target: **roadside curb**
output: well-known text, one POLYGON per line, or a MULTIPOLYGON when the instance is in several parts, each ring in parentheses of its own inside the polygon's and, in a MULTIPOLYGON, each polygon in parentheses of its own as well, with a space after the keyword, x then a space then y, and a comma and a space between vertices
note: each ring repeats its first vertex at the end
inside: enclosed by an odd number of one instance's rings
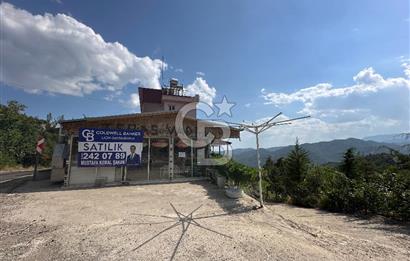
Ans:
MULTIPOLYGON (((30 174, 29 175, 25 175, 20 177, 17 177, 12 179, 4 180, 0 181, 0 193, 11 193, 18 187, 29 181, 33 180, 33 176, 34 175, 30 174)), ((36 181, 50 179, 51 169, 43 169, 38 171, 36 181)))
POLYGON ((10 193, 18 187, 22 185, 26 182, 32 180, 32 175, 27 175, 25 176, 19 177, 17 178, 4 181, 1 181, 0 184, 0 193, 10 193))

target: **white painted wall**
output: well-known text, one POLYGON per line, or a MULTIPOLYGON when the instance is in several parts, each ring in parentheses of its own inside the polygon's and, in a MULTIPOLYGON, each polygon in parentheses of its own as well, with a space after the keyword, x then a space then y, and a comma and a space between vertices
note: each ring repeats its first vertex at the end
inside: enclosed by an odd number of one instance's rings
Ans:
POLYGON ((112 167, 102 168, 98 168, 96 172, 96 168, 80 168, 76 166, 72 166, 71 169, 70 181, 70 185, 94 185, 97 177, 106 177, 107 179, 107 183, 108 183, 121 180, 121 176, 117 174, 117 179, 120 178, 118 179, 120 180, 116 180, 116 168, 112 167))

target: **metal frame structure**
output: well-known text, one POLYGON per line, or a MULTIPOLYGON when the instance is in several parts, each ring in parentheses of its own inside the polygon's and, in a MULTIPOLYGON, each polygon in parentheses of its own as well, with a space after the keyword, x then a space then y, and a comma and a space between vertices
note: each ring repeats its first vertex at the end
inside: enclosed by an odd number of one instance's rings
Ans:
POLYGON ((262 170, 260 161, 259 142, 259 134, 275 126, 286 125, 290 125, 294 121, 308 118, 311 116, 306 116, 294 118, 286 120, 278 121, 274 121, 278 116, 282 115, 282 111, 268 120, 260 124, 253 123, 249 124, 244 123, 226 122, 227 124, 237 128, 243 130, 253 133, 256 137, 256 146, 257 160, 259 179, 259 195, 260 207, 262 208, 264 207, 262 189, 262 170))

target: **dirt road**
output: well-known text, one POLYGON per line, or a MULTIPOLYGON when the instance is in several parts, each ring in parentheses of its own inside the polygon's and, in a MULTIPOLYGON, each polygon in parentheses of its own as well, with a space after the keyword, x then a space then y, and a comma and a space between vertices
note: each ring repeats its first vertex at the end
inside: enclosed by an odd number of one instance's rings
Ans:
POLYGON ((257 203, 248 197, 238 201, 227 199, 221 190, 205 182, 119 187, 62 191, 57 187, 47 186, 47 180, 27 183, 10 194, 0 194, 0 260, 171 260, 308 260, 410 260, 410 230, 408 226, 386 225, 380 220, 363 220, 344 215, 334 214, 311 209, 298 208, 280 204, 268 205, 264 210, 253 210, 257 203))

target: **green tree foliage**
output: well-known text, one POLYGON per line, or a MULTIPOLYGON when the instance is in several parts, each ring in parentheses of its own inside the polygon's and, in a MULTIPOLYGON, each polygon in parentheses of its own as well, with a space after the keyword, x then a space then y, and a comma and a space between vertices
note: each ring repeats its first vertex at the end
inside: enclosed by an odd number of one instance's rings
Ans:
POLYGON ((410 169, 402 169, 395 173, 394 173, 393 177, 394 181, 391 186, 388 195, 388 203, 387 208, 388 212, 387 214, 396 218, 400 218, 404 220, 410 220, 410 169))
POLYGON ((349 148, 345 153, 343 157, 343 163, 341 166, 341 171, 345 173, 345 174, 348 178, 353 179, 356 175, 356 163, 354 151, 354 148, 349 148))
POLYGON ((238 187, 242 187, 247 186, 250 182, 255 180, 257 175, 256 174, 256 169, 249 167, 245 165, 232 160, 229 161, 229 162, 223 165, 216 166, 220 175, 227 177, 229 181, 233 182, 234 185, 238 187))
POLYGON ((402 154, 396 151, 392 151, 391 155, 385 153, 381 154, 362 156, 355 154, 353 149, 347 150, 339 169, 326 166, 314 166, 310 164, 307 153, 296 143, 294 150, 284 159, 279 159, 276 163, 269 157, 265 164, 264 168, 268 200, 289 202, 306 207, 318 207, 332 211, 367 214, 378 214, 403 220, 410 220, 410 155, 402 154))
POLYGON ((297 140, 293 150, 290 152, 285 162, 286 171, 289 178, 289 182, 294 182, 298 183, 303 179, 306 174, 309 167, 310 161, 308 155, 308 154, 299 144, 298 140, 297 140))
POLYGON ((28 116, 24 112, 26 106, 15 101, 10 101, 5 105, 0 105, 0 168, 8 166, 14 166, 18 165, 27 166, 33 165, 35 161, 35 148, 37 140, 40 136, 45 137, 46 141, 46 148, 40 159, 40 164, 45 166, 49 164, 51 159, 53 146, 56 141, 58 132, 56 128, 56 122, 52 120, 51 114, 50 113, 47 120, 43 120, 28 116))
POLYGON ((283 158, 278 159, 275 164, 269 156, 266 162, 263 167, 264 169, 264 175, 266 183, 266 192, 267 196, 275 201, 283 201, 286 197, 286 191, 284 181, 286 173, 285 168, 284 162, 283 158))
POLYGON ((307 173, 309 167, 310 161, 307 153, 299 144, 297 140, 294 148, 289 154, 284 163, 285 171, 285 177, 284 182, 287 193, 291 198, 294 204, 303 205, 303 199, 304 191, 301 183, 305 177, 307 173))
POLYGON ((318 203, 318 207, 332 211, 342 211, 347 212, 349 208, 349 200, 351 193, 351 179, 347 178, 345 174, 330 168, 324 168, 320 167, 322 174, 323 183, 322 183, 320 199, 318 203))

